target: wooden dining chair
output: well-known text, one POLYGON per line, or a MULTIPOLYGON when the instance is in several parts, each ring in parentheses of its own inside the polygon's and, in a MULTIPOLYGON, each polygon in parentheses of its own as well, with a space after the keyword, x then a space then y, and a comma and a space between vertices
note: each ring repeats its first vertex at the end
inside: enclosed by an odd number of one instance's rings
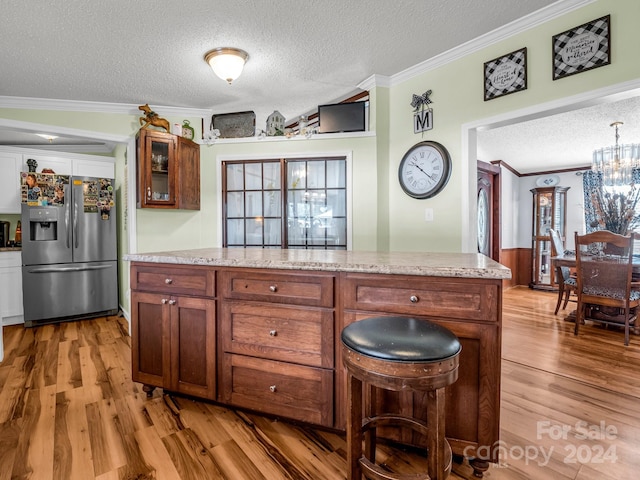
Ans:
POLYGON ((632 289, 632 279, 633 237, 620 235, 605 230, 582 235, 575 234, 578 306, 574 334, 578 335, 580 325, 586 317, 587 305, 589 305, 589 320, 620 326, 624 325, 624 344, 629 345, 630 326, 636 321, 635 309, 640 305, 640 291, 632 289))
MULTIPOLYGON (((556 279, 558 286, 558 298, 554 313, 557 315, 561 304, 564 298, 563 310, 565 309, 570 299, 571 294, 576 294, 577 290, 577 284, 576 277, 569 267, 555 265, 556 275, 556 279)), ((561 237, 558 231, 550 229, 552 257, 563 257, 565 253, 564 245, 561 237)))

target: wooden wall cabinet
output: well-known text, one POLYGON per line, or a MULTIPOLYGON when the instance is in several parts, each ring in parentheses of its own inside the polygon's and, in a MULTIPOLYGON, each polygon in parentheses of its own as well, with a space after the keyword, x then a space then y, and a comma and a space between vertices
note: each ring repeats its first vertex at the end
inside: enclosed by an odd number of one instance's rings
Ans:
POLYGON ((181 209, 200 210, 200 166, 199 145, 192 141, 172 134, 145 129, 141 129, 137 136, 137 144, 138 158, 137 167, 138 189, 138 208, 181 209))
POLYGON ((208 269, 188 268, 179 266, 161 267, 138 266, 132 268, 132 372, 133 380, 144 384, 143 389, 150 394, 156 386, 167 390, 214 400, 216 399, 216 308, 214 296, 214 272, 208 269))
POLYGON ((553 290, 557 288, 551 261, 551 238, 549 230, 553 229, 559 232, 560 236, 564 240, 566 236, 566 192, 570 187, 555 186, 530 189, 533 194, 533 217, 532 240, 533 275, 530 287, 536 289, 553 290))

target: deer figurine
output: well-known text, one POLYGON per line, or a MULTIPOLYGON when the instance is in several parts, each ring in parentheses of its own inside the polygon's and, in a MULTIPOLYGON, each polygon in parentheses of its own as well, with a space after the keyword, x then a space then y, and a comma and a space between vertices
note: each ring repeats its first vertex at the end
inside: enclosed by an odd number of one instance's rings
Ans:
POLYGON ((165 119, 158 116, 158 114, 152 111, 148 104, 138 106, 138 109, 144 112, 145 116, 139 118, 139 121, 142 126, 141 128, 145 128, 149 125, 158 127, 163 128, 168 132, 170 132, 170 126, 169 122, 165 119))

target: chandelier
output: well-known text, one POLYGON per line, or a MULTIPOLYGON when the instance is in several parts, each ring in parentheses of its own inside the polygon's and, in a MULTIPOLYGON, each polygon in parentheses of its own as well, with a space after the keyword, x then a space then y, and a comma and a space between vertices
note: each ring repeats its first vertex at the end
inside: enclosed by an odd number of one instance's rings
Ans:
POLYGON ((640 144, 625 144, 619 145, 619 127, 624 122, 616 121, 609 126, 615 127, 615 145, 598 149, 593 152, 592 170, 602 174, 603 181, 603 185, 608 186, 627 186, 633 184, 633 170, 640 167, 640 144))

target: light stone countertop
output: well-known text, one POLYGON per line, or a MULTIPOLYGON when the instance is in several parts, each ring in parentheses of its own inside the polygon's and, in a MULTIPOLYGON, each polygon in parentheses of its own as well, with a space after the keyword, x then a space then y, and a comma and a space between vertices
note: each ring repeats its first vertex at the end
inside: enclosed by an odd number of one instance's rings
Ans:
POLYGON ((375 252, 332 250, 276 249, 246 248, 207 248, 202 249, 126 254, 123 260, 130 261, 173 264, 257 268, 317 271, 395 274, 465 278, 508 279, 512 276, 510 269, 481 254, 459 253, 391 252, 375 252))

